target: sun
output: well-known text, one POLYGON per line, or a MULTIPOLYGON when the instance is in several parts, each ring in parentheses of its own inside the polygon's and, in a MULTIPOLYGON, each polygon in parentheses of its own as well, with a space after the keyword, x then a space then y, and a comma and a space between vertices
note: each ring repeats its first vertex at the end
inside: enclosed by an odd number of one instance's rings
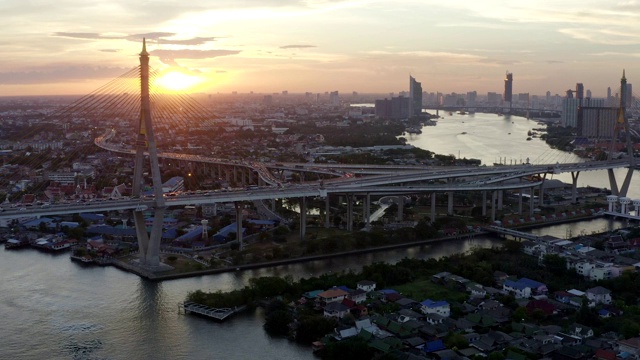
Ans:
POLYGON ((165 90, 172 91, 181 91, 188 90, 193 88, 204 81, 202 78, 196 75, 187 74, 179 71, 170 71, 158 77, 155 81, 156 85, 165 90))

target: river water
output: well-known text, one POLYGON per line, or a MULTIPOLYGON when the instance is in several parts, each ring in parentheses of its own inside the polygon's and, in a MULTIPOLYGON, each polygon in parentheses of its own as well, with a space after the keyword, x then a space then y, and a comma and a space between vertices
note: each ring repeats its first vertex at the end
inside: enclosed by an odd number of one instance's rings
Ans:
MULTIPOLYGON (((576 162, 586 161, 573 154, 552 149, 542 140, 535 138, 527 141, 529 131, 538 128, 545 128, 536 121, 516 116, 476 113, 463 115, 441 111, 439 115, 444 118, 439 119, 436 126, 426 126, 422 128, 422 134, 409 134, 405 135, 408 144, 440 154, 451 155, 462 158, 471 158, 480 159, 484 165, 491 166, 495 163, 511 164, 516 165, 528 161, 534 164, 548 164, 576 162)), ((602 188, 610 188, 606 170, 597 171, 581 172, 578 178, 578 186, 592 186, 602 188)), ((633 176, 628 196, 634 199, 640 199, 640 173, 637 169, 633 176)), ((547 178, 558 179, 566 183, 571 183, 571 173, 547 175, 547 178)), ((627 171, 626 167, 614 170, 619 187, 627 171)), ((428 111, 435 114, 435 110, 428 111)))
MULTIPOLYGON (((178 313, 178 305, 188 292, 200 289, 207 291, 225 291, 244 287, 252 277, 292 275, 295 279, 351 269, 358 271, 363 265, 378 261, 396 262, 405 257, 428 258, 467 252, 474 248, 500 246, 501 240, 484 237, 471 239, 448 241, 410 248, 261 269, 243 271, 161 282, 151 282, 112 267, 84 267, 69 260, 68 254, 53 255, 30 249, 7 251, 0 247, 0 325, 0 359, 9 359, 313 359, 310 349, 284 339, 269 337, 262 329, 263 317, 261 310, 238 315, 222 323, 178 313)), ((455 115, 439 121, 437 126, 423 128, 423 134, 410 137, 409 142, 436 152, 479 158, 490 164, 499 156, 530 157, 532 161, 549 150, 540 140, 526 141, 526 132, 537 124, 522 118, 505 119, 494 115, 476 114, 475 117, 455 115), (500 137, 513 140, 510 145, 500 145, 500 137)), ((536 234, 548 234, 563 238, 570 233, 574 235, 618 228, 627 225, 620 221, 598 219, 534 230, 536 234)))

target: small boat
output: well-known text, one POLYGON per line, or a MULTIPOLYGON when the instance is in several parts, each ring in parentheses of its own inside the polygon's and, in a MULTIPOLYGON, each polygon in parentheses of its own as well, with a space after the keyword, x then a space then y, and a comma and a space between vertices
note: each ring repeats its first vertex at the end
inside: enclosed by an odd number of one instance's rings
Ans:
POLYGON ((527 137, 526 140, 529 141, 533 139, 531 137, 527 137))

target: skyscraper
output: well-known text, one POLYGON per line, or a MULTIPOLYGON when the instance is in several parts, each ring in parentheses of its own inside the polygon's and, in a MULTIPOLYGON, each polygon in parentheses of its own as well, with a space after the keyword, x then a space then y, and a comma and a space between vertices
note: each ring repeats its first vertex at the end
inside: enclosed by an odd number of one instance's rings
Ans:
POLYGON ((576 98, 580 100, 584 98, 584 85, 581 83, 576 83, 575 98, 576 98))
POLYGON ((409 116, 419 116, 422 112, 422 90, 421 83, 416 81, 411 75, 410 77, 410 81, 409 102, 409 116))
POLYGON ((504 101, 507 102, 511 103, 512 102, 513 82, 513 74, 507 71, 506 76, 504 82, 505 83, 504 90, 504 101))

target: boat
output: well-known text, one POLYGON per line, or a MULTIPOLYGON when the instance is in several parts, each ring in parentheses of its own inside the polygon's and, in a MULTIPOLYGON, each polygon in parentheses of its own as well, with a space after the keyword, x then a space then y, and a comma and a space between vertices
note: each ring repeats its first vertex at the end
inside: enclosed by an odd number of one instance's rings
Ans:
POLYGON ((527 137, 526 140, 529 141, 533 139, 531 137, 527 137))
POLYGON ((461 115, 466 115, 467 113, 466 112, 461 110, 462 111, 458 111, 458 114, 461 115))

